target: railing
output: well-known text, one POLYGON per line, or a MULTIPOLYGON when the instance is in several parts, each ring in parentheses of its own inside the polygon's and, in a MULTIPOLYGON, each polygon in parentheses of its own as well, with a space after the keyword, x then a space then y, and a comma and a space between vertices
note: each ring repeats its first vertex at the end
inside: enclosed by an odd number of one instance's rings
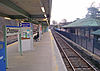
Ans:
POLYGON ((84 48, 95 54, 99 55, 100 57, 100 40, 98 40, 94 38, 89 38, 84 36, 76 35, 72 33, 69 33, 65 31, 55 30, 58 32, 69 39, 73 41, 84 48))

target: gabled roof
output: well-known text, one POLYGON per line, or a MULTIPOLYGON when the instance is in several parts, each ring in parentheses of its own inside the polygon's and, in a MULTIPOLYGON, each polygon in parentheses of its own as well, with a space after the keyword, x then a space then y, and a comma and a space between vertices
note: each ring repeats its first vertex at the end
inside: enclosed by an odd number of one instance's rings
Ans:
POLYGON ((84 19, 80 19, 70 24, 62 26, 64 27, 62 28, 73 27, 95 27, 93 26, 97 27, 95 26, 100 26, 100 20, 91 18, 82 18, 84 19))

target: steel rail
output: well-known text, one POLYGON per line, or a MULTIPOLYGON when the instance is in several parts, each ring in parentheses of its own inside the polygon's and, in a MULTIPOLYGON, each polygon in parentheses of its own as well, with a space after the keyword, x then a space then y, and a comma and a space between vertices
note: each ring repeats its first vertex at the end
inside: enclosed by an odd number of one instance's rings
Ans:
MULTIPOLYGON (((85 65, 86 63, 87 67, 85 67, 85 70, 87 68, 87 69, 91 69, 92 71, 98 71, 89 63, 77 52, 62 38, 61 35, 59 35, 56 31, 52 31, 52 32, 55 32, 53 34, 58 44, 59 44, 60 48, 66 57, 66 58, 68 61, 73 70, 73 71, 76 71, 77 67, 74 66, 70 58, 69 59, 67 53, 65 52, 64 48, 63 49, 60 42, 61 42, 61 39, 64 45, 66 45, 68 49, 68 46, 75 54, 78 55, 79 59, 82 59, 80 61, 83 61, 85 65), (59 36, 60 41, 58 40, 57 36, 59 36)), ((84 66, 83 69, 84 69, 84 66)), ((82 68, 82 67, 81 68, 82 68)))
MULTIPOLYGON (((70 69, 71 67, 73 71, 75 71, 74 66, 73 66, 68 58, 68 57, 64 51, 58 40, 55 38, 56 41, 59 46, 59 47, 63 53, 65 57, 68 61, 70 65, 70 69)), ((54 37, 55 37, 55 36, 54 35, 54 37)))

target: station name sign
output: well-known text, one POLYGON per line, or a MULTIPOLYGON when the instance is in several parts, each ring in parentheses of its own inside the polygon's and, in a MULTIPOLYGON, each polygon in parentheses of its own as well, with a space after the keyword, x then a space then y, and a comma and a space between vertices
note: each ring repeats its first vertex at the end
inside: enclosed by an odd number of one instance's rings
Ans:
POLYGON ((30 23, 19 23, 19 27, 32 27, 30 25, 32 24, 30 23))
POLYGON ((17 33, 19 29, 11 28, 8 27, 7 29, 7 33, 17 33))
POLYGON ((19 30, 19 27, 17 26, 7 26, 6 28, 6 32, 7 36, 14 35, 18 34, 19 30))

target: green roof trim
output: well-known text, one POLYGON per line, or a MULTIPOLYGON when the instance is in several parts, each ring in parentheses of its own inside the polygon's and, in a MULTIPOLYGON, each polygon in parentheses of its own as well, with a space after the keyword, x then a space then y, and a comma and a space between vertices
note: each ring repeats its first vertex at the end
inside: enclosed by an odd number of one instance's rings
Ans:
POLYGON ((100 20, 91 18, 82 18, 84 19, 80 19, 70 24, 62 26, 64 27, 62 28, 73 27, 87 27, 100 26, 100 20))
POLYGON ((100 35, 100 29, 99 29, 95 31, 90 34, 96 35, 100 35))

